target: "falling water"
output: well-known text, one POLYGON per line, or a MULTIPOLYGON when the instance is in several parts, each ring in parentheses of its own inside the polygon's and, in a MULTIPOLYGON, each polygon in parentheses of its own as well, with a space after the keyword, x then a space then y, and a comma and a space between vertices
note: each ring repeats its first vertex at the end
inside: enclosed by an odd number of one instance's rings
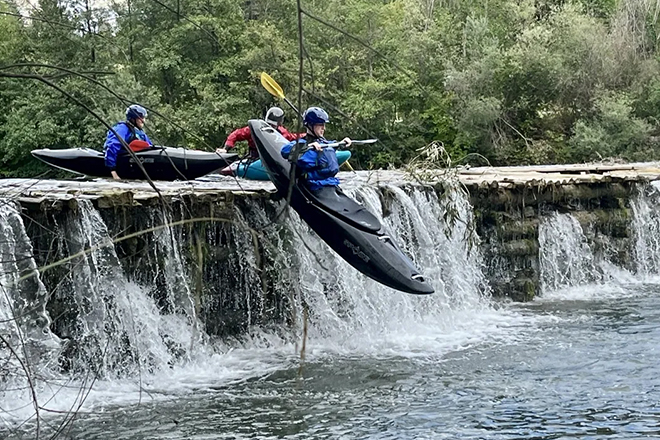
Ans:
MULTIPOLYGON (((43 387, 36 380, 52 378, 56 362, 61 346, 60 339, 50 331, 51 319, 46 311, 47 291, 40 279, 36 264, 33 258, 33 249, 24 227, 22 219, 13 202, 0 199, 0 337, 0 395, 14 401, 25 402, 25 405, 38 405, 33 399, 32 390, 37 391, 43 387)), ((3 404, 2 409, 11 415, 16 408, 3 404)))
MULTIPOLYGON (((34 345, 44 344, 50 348, 59 341, 50 331, 51 319, 46 311, 47 295, 46 289, 40 279, 33 256, 33 248, 25 231, 22 219, 12 202, 0 200, 0 300, 2 305, 0 309, 2 324, 7 327, 1 333, 20 340, 29 341, 29 345, 34 345)), ((37 350, 33 355, 39 355, 41 351, 37 350)), ((38 360, 30 357, 31 362, 38 360)))
POLYGON ((152 217, 152 226, 157 228, 154 232, 155 244, 153 251, 155 260, 163 259, 162 267, 164 279, 165 299, 165 310, 160 313, 167 312, 169 329, 160 332, 169 340, 170 345, 178 346, 181 354, 191 355, 205 340, 205 334, 199 321, 197 310, 198 306, 188 281, 189 277, 186 268, 183 263, 176 232, 181 232, 185 228, 176 228, 165 226, 172 223, 172 216, 159 212, 152 217), (180 328, 189 329, 190 333, 184 335, 180 333, 180 328), (178 334, 178 338, 173 336, 178 334))
POLYGON ((542 291, 547 292, 598 281, 603 277, 596 264, 596 258, 589 245, 580 223, 570 214, 561 214, 555 213, 543 220, 539 228, 539 251, 540 278, 542 291))
POLYGON ((653 182, 641 191, 636 198, 632 200, 631 206, 633 213, 633 229, 635 232, 635 237, 634 254, 638 272, 644 276, 658 275, 660 270, 660 186, 657 182, 653 182))
POLYGON ((639 191, 636 197, 631 200, 632 219, 631 228, 633 235, 629 248, 632 254, 632 268, 620 267, 610 261, 606 252, 595 252, 593 246, 579 222, 572 214, 561 214, 555 213, 543 219, 539 229, 539 255, 541 286, 544 293, 594 283, 612 282, 617 284, 634 282, 632 272, 636 273, 636 280, 656 276, 660 273, 660 183, 654 182, 639 191))
POLYGON ((574 287, 607 283, 611 287, 634 281, 634 276, 628 268, 618 266, 610 258, 612 251, 606 248, 595 252, 593 242, 586 234, 578 220, 571 214, 561 214, 555 213, 542 220, 539 229, 539 255, 540 277, 542 293, 555 292, 574 287))
POLYGON ((89 201, 80 200, 78 213, 72 212, 64 227, 64 236, 69 255, 77 256, 71 263, 68 280, 57 289, 56 295, 76 304, 72 307, 77 311, 75 319, 67 328, 67 336, 75 342, 75 358, 71 361, 73 370, 84 371, 91 369, 101 376, 131 374, 145 367, 166 365, 172 361, 173 355, 164 339, 177 339, 173 336, 180 332, 177 322, 169 322, 169 317, 161 314, 153 299, 146 294, 145 289, 127 280, 104 221, 89 201))

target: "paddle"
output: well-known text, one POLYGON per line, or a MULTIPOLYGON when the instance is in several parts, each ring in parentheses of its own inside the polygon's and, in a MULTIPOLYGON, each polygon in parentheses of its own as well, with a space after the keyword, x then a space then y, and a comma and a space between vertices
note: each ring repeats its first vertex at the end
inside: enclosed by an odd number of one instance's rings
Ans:
POLYGON ((284 100, 298 115, 302 117, 299 111, 286 97, 281 87, 271 76, 264 72, 262 72, 260 78, 262 86, 272 95, 279 98, 284 100))
MULTIPOLYGON (((265 72, 262 72, 260 78, 261 83, 264 88, 272 95, 276 97, 285 101, 294 111, 301 119, 302 116, 298 109, 287 99, 280 85, 269 75, 265 72)), ((299 156, 300 150, 302 144, 298 143, 292 152, 295 158, 299 156)), ((293 181, 293 177, 295 174, 295 160, 292 164, 291 175, 291 181, 293 181)))

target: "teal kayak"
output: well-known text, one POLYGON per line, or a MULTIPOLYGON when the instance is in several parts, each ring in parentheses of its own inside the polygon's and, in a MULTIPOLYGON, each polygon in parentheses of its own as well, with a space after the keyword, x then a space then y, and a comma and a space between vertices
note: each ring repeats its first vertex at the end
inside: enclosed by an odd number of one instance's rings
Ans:
MULTIPOLYGON (((234 175, 240 177, 251 180, 270 180, 267 171, 262 165, 261 160, 257 160, 248 164, 244 161, 236 162, 230 166, 221 170, 221 174, 230 176, 234 175)), ((349 160, 351 156, 351 152, 346 150, 340 150, 336 152, 338 162, 340 166, 344 163, 349 160)))

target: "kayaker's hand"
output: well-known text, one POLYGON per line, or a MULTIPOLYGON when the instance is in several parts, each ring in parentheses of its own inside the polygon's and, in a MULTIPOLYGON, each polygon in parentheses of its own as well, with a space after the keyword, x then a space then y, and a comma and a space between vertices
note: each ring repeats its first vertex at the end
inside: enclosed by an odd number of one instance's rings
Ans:
POLYGON ((217 148, 216 151, 217 154, 223 154, 227 152, 228 151, 224 148, 217 148))
POLYGON ((312 148, 316 150, 317 151, 322 151, 323 149, 323 147, 317 142, 313 142, 309 144, 309 148, 312 148))
POLYGON ((113 179, 117 180, 121 180, 121 179, 117 173, 117 172, 113 170, 112 172, 111 170, 111 175, 113 179))
POLYGON ((352 145, 352 141, 349 137, 345 137, 341 142, 345 144, 346 147, 350 147, 351 143, 352 145))

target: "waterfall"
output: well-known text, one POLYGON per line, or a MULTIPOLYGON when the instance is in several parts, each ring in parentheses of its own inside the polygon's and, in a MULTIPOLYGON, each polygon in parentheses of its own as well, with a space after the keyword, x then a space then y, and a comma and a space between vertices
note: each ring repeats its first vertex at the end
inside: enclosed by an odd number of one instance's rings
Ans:
POLYGON ((162 267, 164 279, 164 307, 169 317, 168 324, 171 328, 166 331, 170 342, 181 347, 183 353, 191 354, 200 345, 204 343, 205 335, 201 328, 197 312, 198 302, 194 296, 188 281, 187 271, 182 260, 176 231, 183 231, 183 228, 161 227, 172 223, 172 216, 159 212, 152 217, 152 227, 157 227, 154 233, 155 245, 153 249, 155 260, 162 259, 162 267), (177 340, 171 336, 179 333, 179 328, 188 328, 192 332, 177 340))
POLYGON ((578 220, 571 214, 564 214, 555 213, 543 219, 539 227, 539 258, 541 291, 545 294, 552 291, 556 292, 560 290, 584 285, 609 283, 611 288, 617 285, 634 282, 635 278, 629 269, 616 264, 610 259, 615 252, 608 248, 607 237, 600 237, 600 247, 596 250, 595 239, 592 233, 587 234, 578 220))
POLYGON ((201 318, 210 334, 221 337, 227 335, 244 337, 252 332, 255 325, 263 324, 273 317, 273 326, 282 327, 282 322, 277 315, 281 312, 272 301, 277 294, 266 298, 264 285, 267 277, 278 277, 281 272, 285 273, 290 269, 279 264, 288 257, 280 244, 280 238, 277 233, 280 228, 276 226, 262 204, 252 200, 246 200, 233 209, 232 217, 208 223, 198 234, 195 240, 199 248, 204 247, 204 251, 198 248, 197 269, 204 278, 204 292, 201 305, 201 318), (264 266, 264 259, 269 260, 264 266))
POLYGON ((160 229, 157 240, 162 246, 161 250, 169 280, 173 280, 175 288, 183 291, 178 297, 168 296, 169 300, 185 309, 187 313, 177 313, 177 306, 169 310, 161 310, 154 297, 148 294, 149 289, 127 280, 106 225, 98 212, 89 201, 79 200, 79 212, 72 212, 63 228, 63 239, 69 255, 75 256, 69 267, 69 275, 58 287, 56 294, 69 309, 72 316, 61 330, 75 343, 68 357, 71 370, 86 371, 90 369, 100 376, 133 374, 144 369, 158 368, 169 365, 188 352, 197 334, 195 317, 190 315, 194 309, 189 303, 190 293, 179 278, 182 274, 176 243, 166 228, 160 229))
POLYGON ((597 265, 595 256, 589 245, 581 225, 571 214, 561 214, 555 213, 542 220, 539 229, 539 259, 541 288, 543 292, 554 291, 563 288, 586 284, 602 280, 602 275, 597 265))
POLYGON ((644 276, 660 275, 660 182, 652 182, 644 191, 640 191, 636 198, 632 199, 631 206, 633 213, 633 228, 635 235, 634 255, 638 273, 644 276))
POLYGON ((166 363, 169 359, 169 355, 159 336, 159 313, 154 303, 140 288, 126 279, 105 224, 90 202, 81 200, 79 204, 79 212, 72 212, 64 226, 66 246, 69 255, 77 255, 70 270, 70 282, 62 284, 56 293, 65 301, 69 299, 75 314, 75 320, 68 325, 67 334, 76 344, 75 354, 71 357, 72 369, 80 371, 91 369, 101 375, 130 373, 142 364, 153 362, 166 363))
MULTIPOLYGON (((2 334, 17 341, 22 340, 24 344, 31 345, 37 350, 32 354, 30 349, 23 354, 30 355, 39 355, 38 345, 42 345, 46 348, 50 349, 58 345, 59 339, 50 332, 51 319, 46 311, 47 291, 40 278, 33 256, 33 248, 25 230, 21 216, 12 202, 0 199, 0 304, 1 322, 3 327, 2 334)), ((32 356, 28 356, 30 361, 37 361, 32 356)))
MULTIPOLYGON (((371 349, 404 342, 395 339, 404 334, 420 334, 415 330, 427 326, 433 335, 467 328, 471 320, 491 312, 489 287, 483 272, 484 264, 478 235, 473 231, 473 213, 467 194, 458 187, 448 187, 439 198, 437 189, 415 185, 346 185, 346 191, 380 218, 387 232, 434 286, 436 294, 426 297, 400 293, 365 277, 340 258, 292 211, 278 216, 285 203, 246 198, 234 205, 234 218, 227 222, 211 222, 195 227, 157 227, 173 221, 171 216, 148 210, 148 222, 138 227, 155 229, 142 239, 151 271, 144 271, 142 277, 127 272, 113 244, 109 228, 91 202, 83 200, 58 223, 61 257, 71 257, 61 270, 61 279, 52 291, 51 315, 58 316, 51 329, 66 341, 63 368, 73 373, 91 371, 100 377, 128 376, 147 370, 154 371, 192 359, 199 354, 213 355, 218 338, 208 336, 274 334, 281 342, 298 341, 307 318, 309 339, 339 349, 371 349)), ((552 214, 542 219, 539 231, 539 276, 543 292, 626 278, 624 269, 616 267, 602 249, 595 247, 593 233, 570 214, 552 214)), ((3 286, 12 286, 20 273, 37 268, 21 218, 12 205, 3 204, 2 216, 3 286)), ((660 217, 655 208, 660 193, 654 185, 651 192, 633 201, 636 259, 640 272, 653 273, 660 261, 657 239, 660 217)), ((5 318, 6 332, 31 332, 32 339, 39 337, 60 343, 48 329, 50 321, 45 311, 46 292, 38 277, 33 277, 25 298, 39 307, 32 307, 32 325, 5 318)), ((16 311, 16 292, 5 293, 2 306, 5 317, 16 311)), ((48 356, 53 366, 58 358, 55 350, 48 356)))

